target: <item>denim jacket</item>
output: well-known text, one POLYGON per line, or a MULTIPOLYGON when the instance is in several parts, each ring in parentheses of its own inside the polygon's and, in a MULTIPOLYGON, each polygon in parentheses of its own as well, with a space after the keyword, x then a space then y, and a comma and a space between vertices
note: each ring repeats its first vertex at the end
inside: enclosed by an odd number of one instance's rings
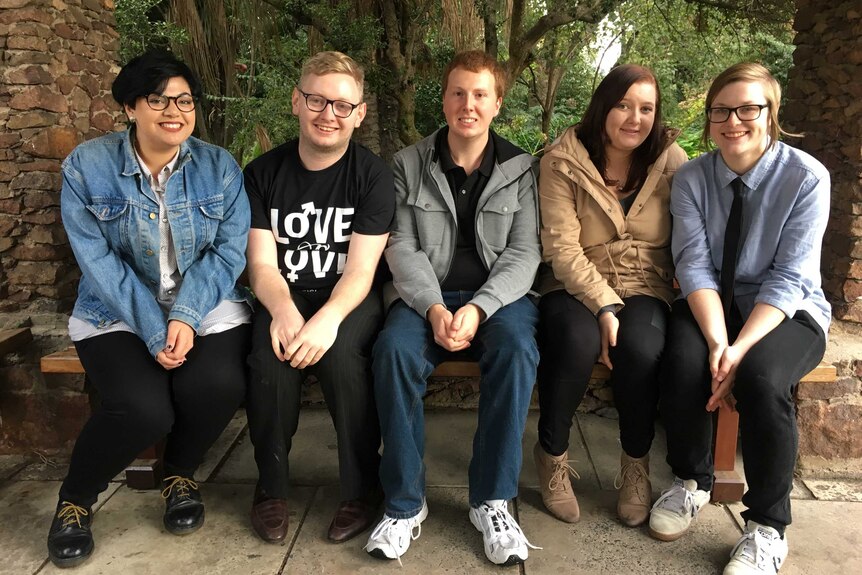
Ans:
POLYGON ((240 167, 226 150, 191 137, 181 145, 176 169, 166 184, 165 195, 178 266, 184 281, 167 318, 157 301, 160 280, 158 201, 135 157, 130 130, 107 135, 81 144, 67 157, 62 166, 61 212, 63 223, 82 275, 72 315, 96 326, 106 326, 117 321, 125 321, 144 342, 154 356, 165 347, 167 321, 177 319, 197 330, 202 319, 223 300, 244 301, 248 292, 235 283, 246 265, 245 252, 250 221, 250 211, 240 167))

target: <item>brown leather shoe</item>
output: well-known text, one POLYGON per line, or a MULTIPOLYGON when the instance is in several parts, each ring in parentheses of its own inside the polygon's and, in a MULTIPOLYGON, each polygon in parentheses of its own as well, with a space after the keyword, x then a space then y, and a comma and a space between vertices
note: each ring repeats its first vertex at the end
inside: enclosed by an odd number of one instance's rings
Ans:
POLYGON ((379 501, 369 502, 362 500, 351 500, 341 502, 333 518, 328 530, 328 537, 330 541, 340 543, 349 540, 367 529, 376 519, 379 501))
POLYGON ((287 501, 284 499, 264 497, 257 491, 251 511, 251 520, 252 526, 259 537, 269 543, 279 543, 284 540, 288 532, 289 520, 287 501))

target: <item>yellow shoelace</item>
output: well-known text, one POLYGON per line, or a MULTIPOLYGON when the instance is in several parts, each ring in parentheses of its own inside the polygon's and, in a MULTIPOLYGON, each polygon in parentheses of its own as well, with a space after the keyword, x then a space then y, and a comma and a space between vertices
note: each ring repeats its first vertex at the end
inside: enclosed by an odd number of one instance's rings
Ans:
POLYGON ((180 476, 170 476, 163 479, 167 482, 170 482, 163 490, 161 494, 164 499, 170 497, 172 490, 176 487, 179 496, 189 496, 189 488, 197 490, 199 485, 194 480, 180 476))
POLYGON ((63 527, 69 526, 73 523, 77 523, 78 527, 82 527, 81 522, 81 517, 89 515, 89 512, 84 508, 76 505, 67 501, 61 502, 62 508, 56 515, 63 520, 63 527))

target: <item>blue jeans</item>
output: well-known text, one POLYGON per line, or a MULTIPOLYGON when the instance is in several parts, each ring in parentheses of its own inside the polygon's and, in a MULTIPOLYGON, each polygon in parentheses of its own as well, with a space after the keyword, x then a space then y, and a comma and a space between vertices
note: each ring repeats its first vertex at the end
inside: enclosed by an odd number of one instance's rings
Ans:
MULTIPOLYGON (((479 362, 481 374, 478 426, 473 441, 473 455, 469 469, 469 503, 476 508, 486 500, 509 499, 516 496, 522 459, 521 444, 539 357, 535 336, 538 319, 538 308, 525 296, 501 309, 480 325, 468 353, 479 362)), ((374 389, 384 446, 380 469, 380 478, 385 494, 385 513, 391 517, 404 519, 417 515, 423 504, 425 489, 423 398, 427 387, 427 379, 435 367, 451 354, 435 343, 430 325, 422 316, 399 300, 391 308, 373 351, 374 389)), ((471 300, 473 292, 443 292, 444 303, 453 312, 471 300)))

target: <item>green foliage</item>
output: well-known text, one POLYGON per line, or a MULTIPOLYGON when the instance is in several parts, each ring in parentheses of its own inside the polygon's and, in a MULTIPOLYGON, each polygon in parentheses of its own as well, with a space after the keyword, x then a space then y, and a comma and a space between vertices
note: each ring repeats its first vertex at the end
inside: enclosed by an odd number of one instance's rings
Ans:
POLYGON ((120 40, 120 63, 124 64, 137 55, 152 47, 163 47, 167 48, 172 44, 182 44, 188 42, 188 35, 185 30, 170 22, 165 22, 160 10, 165 3, 163 0, 116 0, 115 11, 115 17, 120 40))

